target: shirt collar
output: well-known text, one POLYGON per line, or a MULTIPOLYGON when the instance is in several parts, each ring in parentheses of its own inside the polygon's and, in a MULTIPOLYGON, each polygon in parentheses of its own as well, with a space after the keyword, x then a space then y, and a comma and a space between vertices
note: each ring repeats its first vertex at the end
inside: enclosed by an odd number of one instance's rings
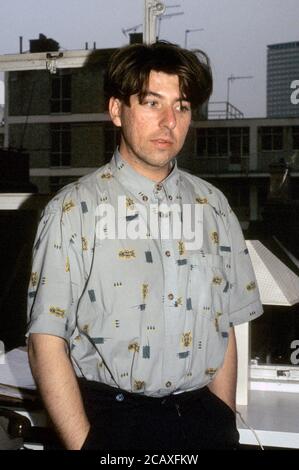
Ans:
POLYGON ((159 183, 155 182, 135 171, 132 166, 122 159, 121 155, 118 149, 117 149, 114 154, 110 163, 111 170, 115 178, 140 201, 143 203, 150 203, 157 202, 157 200, 167 202, 175 202, 175 200, 179 198, 179 194, 180 178, 176 160, 173 160, 171 172, 169 174, 164 180, 159 183))

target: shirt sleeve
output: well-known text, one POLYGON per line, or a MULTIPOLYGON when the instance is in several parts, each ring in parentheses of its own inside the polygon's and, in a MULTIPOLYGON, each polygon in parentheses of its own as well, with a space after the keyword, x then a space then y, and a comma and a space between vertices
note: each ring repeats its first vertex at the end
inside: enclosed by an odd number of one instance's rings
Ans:
POLYGON ((255 319, 263 313, 263 308, 261 303, 260 296, 253 267, 240 225, 233 211, 230 210, 228 219, 229 221, 229 233, 231 244, 230 284, 230 321, 233 325, 237 325, 255 319))
POLYGON ((75 327, 76 317, 76 308, 79 296, 80 276, 80 258, 74 256, 74 244, 77 237, 76 228, 70 224, 71 216, 69 212, 76 213, 76 205, 71 201, 52 200, 45 210, 39 224, 33 249, 32 269, 28 293, 28 321, 27 336, 31 333, 43 333, 69 339, 75 327))

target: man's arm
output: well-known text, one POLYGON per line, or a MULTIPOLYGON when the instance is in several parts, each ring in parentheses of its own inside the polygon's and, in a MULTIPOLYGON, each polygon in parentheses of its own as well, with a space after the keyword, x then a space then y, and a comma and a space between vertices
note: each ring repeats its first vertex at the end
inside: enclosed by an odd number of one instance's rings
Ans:
POLYGON ((71 450, 79 450, 82 446, 87 435, 90 427, 87 417, 85 413, 80 391, 74 370, 68 355, 67 345, 64 339, 59 337, 43 334, 35 334, 29 335, 29 360, 33 376, 36 382, 46 408, 52 421, 66 449, 71 450))
POLYGON ((224 362, 222 366, 218 371, 215 377, 212 381, 208 386, 210 390, 228 405, 234 412, 236 409, 236 397, 237 375, 237 350, 235 334, 234 327, 230 328, 228 344, 227 350, 225 355, 224 362))

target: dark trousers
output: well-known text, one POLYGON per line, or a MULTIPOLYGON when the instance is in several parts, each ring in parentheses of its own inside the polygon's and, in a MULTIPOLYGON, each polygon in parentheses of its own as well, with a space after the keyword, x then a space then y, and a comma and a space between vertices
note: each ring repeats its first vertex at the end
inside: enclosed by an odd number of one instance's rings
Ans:
POLYGON ((238 449, 239 435, 236 426, 235 414, 229 407, 206 387, 198 390, 160 398, 148 397, 128 392, 91 381, 79 379, 80 386, 86 411, 92 427, 81 450, 99 450, 103 451, 118 450, 150 450, 154 451, 173 450, 232 449, 238 449))

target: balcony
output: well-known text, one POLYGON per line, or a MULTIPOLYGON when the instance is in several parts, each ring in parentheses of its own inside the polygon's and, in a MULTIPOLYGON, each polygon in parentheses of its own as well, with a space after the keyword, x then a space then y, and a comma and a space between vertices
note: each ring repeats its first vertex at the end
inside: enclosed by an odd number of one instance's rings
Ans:
POLYGON ((217 176, 224 175, 236 175, 247 176, 249 172, 249 157, 244 157, 236 159, 234 164, 232 158, 223 156, 219 157, 215 156, 205 157, 197 156, 190 159, 182 158, 181 166, 185 168, 193 173, 203 175, 213 175, 217 176))
POLYGON ((225 176, 229 175, 234 176, 247 176, 250 174, 260 173, 269 174, 269 165, 277 164, 284 161, 289 166, 291 174, 299 172, 299 151, 294 151, 291 156, 289 151, 264 151, 258 153, 257 162, 254 166, 253 163, 253 158, 257 158, 253 155, 245 157, 236 158, 234 164, 231 157, 225 156, 208 156, 210 157, 196 156, 191 157, 182 156, 179 162, 180 166, 193 173, 201 175, 225 176))
POLYGON ((278 150, 276 151, 263 151, 259 152, 257 166, 257 171, 260 172, 269 173, 269 166, 283 161, 289 165, 291 171, 299 172, 299 151, 295 150, 291 152, 286 150, 278 150))

